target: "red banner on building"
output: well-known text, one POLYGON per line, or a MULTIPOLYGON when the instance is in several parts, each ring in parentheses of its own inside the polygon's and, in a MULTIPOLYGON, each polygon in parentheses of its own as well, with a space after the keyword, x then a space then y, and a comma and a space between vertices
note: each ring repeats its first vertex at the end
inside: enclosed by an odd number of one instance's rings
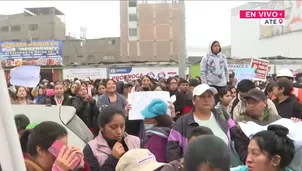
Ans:
POLYGON ((269 61, 255 58, 254 57, 251 61, 251 67, 255 69, 255 79, 258 80, 265 81, 268 73, 269 71, 269 61))

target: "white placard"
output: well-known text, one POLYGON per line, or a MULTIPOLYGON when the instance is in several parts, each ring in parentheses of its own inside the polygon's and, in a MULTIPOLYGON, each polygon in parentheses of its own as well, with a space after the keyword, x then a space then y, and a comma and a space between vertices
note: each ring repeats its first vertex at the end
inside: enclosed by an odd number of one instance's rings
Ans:
MULTIPOLYGON (((129 102, 132 106, 131 110, 129 112, 129 120, 143 120, 144 118, 140 112, 154 99, 160 99, 164 101, 168 104, 168 100, 170 99, 170 93, 166 91, 146 91, 142 92, 134 92, 129 94, 128 96, 129 102)), ((171 114, 170 110, 168 108, 167 113, 167 114, 171 114)))
POLYGON ((302 145, 302 135, 300 131, 302 130, 302 122, 298 122, 296 123, 289 119, 282 118, 266 126, 261 126, 257 124, 254 122, 250 121, 246 123, 239 122, 238 124, 243 132, 247 137, 251 138, 251 136, 261 131, 266 130, 269 125, 280 125, 285 127, 289 129, 289 132, 288 137, 295 141, 295 142, 300 148, 302 145))

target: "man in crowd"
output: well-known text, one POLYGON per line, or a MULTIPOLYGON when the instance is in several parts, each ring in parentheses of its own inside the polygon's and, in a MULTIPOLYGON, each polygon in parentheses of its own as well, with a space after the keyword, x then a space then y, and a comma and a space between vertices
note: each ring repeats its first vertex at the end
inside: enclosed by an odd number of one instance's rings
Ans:
MULTIPOLYGON (((243 80, 242 80, 238 83, 237 88, 238 94, 239 96, 232 101, 229 108, 229 112, 235 121, 242 113, 244 113, 246 109, 246 104, 244 103, 246 95, 247 95, 249 90, 256 88, 255 87, 254 83, 251 80, 245 79, 243 80)), ((271 113, 278 115, 277 109, 276 108, 273 102, 269 99, 267 99, 266 102, 268 111, 271 113)))

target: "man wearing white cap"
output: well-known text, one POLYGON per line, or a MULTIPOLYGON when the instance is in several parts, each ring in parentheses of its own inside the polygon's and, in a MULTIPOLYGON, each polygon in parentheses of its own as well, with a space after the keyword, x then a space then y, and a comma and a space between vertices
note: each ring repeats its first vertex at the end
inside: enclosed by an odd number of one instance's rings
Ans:
MULTIPOLYGON (((282 69, 278 71, 276 76, 277 80, 281 78, 286 78, 292 81, 293 83, 294 79, 294 75, 292 71, 288 69, 282 69)), ((300 104, 302 104, 302 89, 300 88, 293 87, 292 94, 294 94, 299 100, 300 104)))

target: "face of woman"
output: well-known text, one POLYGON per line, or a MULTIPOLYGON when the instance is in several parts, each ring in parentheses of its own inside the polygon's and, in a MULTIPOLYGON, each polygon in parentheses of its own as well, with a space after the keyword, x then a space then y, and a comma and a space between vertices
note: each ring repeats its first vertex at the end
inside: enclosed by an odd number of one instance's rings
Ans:
POLYGON ((42 88, 41 87, 38 91, 39 96, 40 95, 43 95, 45 92, 46 91, 42 88))
POLYGON ((105 90, 105 86, 101 85, 99 85, 98 90, 97 90, 99 95, 103 94, 104 93, 106 89, 105 90))
POLYGON ((109 80, 107 83, 106 87, 106 91, 110 93, 116 92, 116 84, 113 80, 109 80))
POLYGON ((25 98, 27 95, 26 89, 24 87, 20 87, 18 90, 17 94, 18 98, 25 98))
POLYGON ((169 89, 172 90, 176 90, 177 88, 177 80, 176 79, 172 79, 169 85, 169 89))
POLYGON ((143 87, 148 88, 150 88, 150 85, 151 81, 148 77, 144 77, 142 81, 142 83, 143 87))
POLYGON ((228 91, 227 94, 224 95, 221 99, 221 103, 225 105, 226 106, 227 106, 231 103, 232 99, 232 95, 230 91, 228 91))
POLYGON ((74 94, 77 86, 79 85, 76 84, 72 84, 70 88, 72 94, 74 94))
POLYGON ((259 146, 256 141, 252 139, 249 144, 248 149, 248 155, 246 160, 246 164, 248 167, 248 171, 262 171, 267 170, 267 171, 271 170, 275 170, 271 159, 267 156, 270 156, 265 152, 259 148, 259 146))
POLYGON ((115 114, 112 119, 109 123, 105 125, 102 131, 105 137, 111 140, 118 140, 118 141, 122 140, 123 137, 125 132, 125 120, 123 116, 119 114, 115 114))
POLYGON ((231 90, 232 98, 236 98, 237 94, 236 89, 234 88, 232 89, 231 90))
MULTIPOLYGON (((55 162, 55 158, 52 154, 48 152, 48 150, 44 151, 41 147, 37 146, 37 151, 38 157, 37 155, 38 160, 36 161, 40 161, 39 164, 42 167, 46 170, 51 170, 52 167, 54 162, 55 162)), ((67 145, 68 144, 68 140, 67 136, 63 136, 65 137, 62 137, 56 140, 59 140, 63 145, 67 145)))
POLYGON ((79 96, 83 98, 85 98, 87 96, 88 92, 86 87, 85 86, 81 86, 80 91, 79 89, 78 96, 79 96))
POLYGON ((54 90, 55 96, 58 97, 62 97, 64 93, 64 88, 63 84, 57 84, 59 85, 55 85, 54 90))

